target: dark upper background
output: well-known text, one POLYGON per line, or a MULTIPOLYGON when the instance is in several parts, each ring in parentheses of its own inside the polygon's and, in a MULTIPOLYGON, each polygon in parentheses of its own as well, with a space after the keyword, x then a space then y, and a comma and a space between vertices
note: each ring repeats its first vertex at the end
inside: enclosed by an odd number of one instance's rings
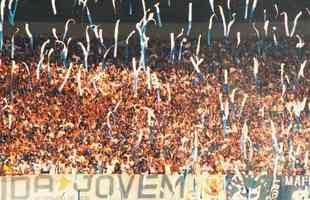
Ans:
MULTIPOLYGON (((56 4, 58 15, 56 16, 53 15, 50 0, 20 0, 18 4, 17 12, 16 16, 18 21, 38 22, 42 21, 55 22, 61 22, 72 17, 81 21, 82 19, 81 15, 82 9, 74 6, 74 0, 56 0, 56 4)), ((95 0, 88 0, 88 5, 90 9, 94 23, 114 22, 119 17, 122 22, 136 22, 142 17, 142 9, 141 0, 131 0, 133 3, 133 15, 129 16, 129 0, 116 0, 118 9, 118 17, 113 14, 112 0, 100 0, 95 4, 95 0)), ((287 11, 289 15, 290 20, 293 20, 296 14, 301 10, 305 11, 306 6, 310 8, 310 0, 258 0, 258 4, 256 12, 256 21, 262 21, 263 17, 263 9, 265 8, 270 19, 274 15, 275 11, 273 4, 277 3, 280 11, 287 11)), ((188 6, 189 0, 171 0, 171 8, 168 7, 168 0, 161 0, 161 5, 160 5, 162 21, 165 22, 187 22, 188 6)), ((192 0, 193 4, 193 21, 200 22, 208 21, 211 14, 211 8, 210 10, 209 0, 192 0)), ((233 12, 236 12, 240 20, 244 16, 245 0, 231 0, 231 5, 233 12)), ((154 8, 154 4, 159 0, 145 0, 148 8, 154 8)), ((226 9, 226 4, 227 0, 214 0, 216 7, 220 4, 226 9)), ((250 6, 249 11, 251 8, 252 0, 250 0, 250 6)), ((86 16, 84 11, 84 20, 86 20, 86 16)))

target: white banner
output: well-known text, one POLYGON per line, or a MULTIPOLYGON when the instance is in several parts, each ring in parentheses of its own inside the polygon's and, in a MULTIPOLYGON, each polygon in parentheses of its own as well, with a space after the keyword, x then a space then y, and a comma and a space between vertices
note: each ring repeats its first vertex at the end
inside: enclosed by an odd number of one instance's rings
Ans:
POLYGON ((224 176, 202 176, 196 177, 188 175, 184 180, 184 176, 150 175, 136 175, 132 176, 126 175, 64 175, 58 175, 54 176, 31 176, 9 177, 0 177, 0 199, 3 200, 101 200, 105 199, 112 200, 180 200, 200 199, 211 200, 221 200, 225 199, 224 190, 224 176))

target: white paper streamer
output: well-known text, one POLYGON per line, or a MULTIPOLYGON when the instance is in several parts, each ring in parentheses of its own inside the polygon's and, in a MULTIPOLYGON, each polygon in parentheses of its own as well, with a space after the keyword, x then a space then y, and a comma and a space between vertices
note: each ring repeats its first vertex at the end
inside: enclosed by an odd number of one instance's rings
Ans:
POLYGON ((203 35, 199 34, 197 44, 196 52, 196 56, 198 56, 200 51, 201 42, 201 38, 202 36, 203 35))
POLYGON ((252 26, 256 33, 258 40, 260 38, 260 34, 258 28, 257 30, 256 25, 254 21, 252 24, 252 26))
POLYGON ((232 25, 235 23, 235 19, 236 13, 233 13, 232 16, 233 19, 229 22, 227 29, 226 37, 227 36, 228 37, 229 36, 232 25))
POLYGON ((289 37, 290 35, 288 25, 288 16, 286 12, 283 12, 279 15, 284 15, 284 21, 286 36, 289 37))
POLYGON ((56 28, 52 28, 52 33, 54 38, 58 41, 59 39, 56 32, 56 28))
POLYGON ((240 44, 241 40, 240 32, 237 32, 237 47, 235 48, 238 48, 240 44))
POLYGON ((117 56, 118 39, 119 27, 120 19, 118 19, 115 26, 114 39, 114 44, 115 42, 114 49, 114 53, 113 55, 115 59, 117 56))
POLYGON ((244 19, 247 20, 248 16, 248 10, 249 4, 249 0, 246 0, 245 12, 244 19))
POLYGON ((66 39, 69 25, 70 21, 71 22, 75 24, 76 23, 74 19, 70 18, 72 19, 67 20, 66 24, 65 25, 65 29, 64 34, 62 40, 65 40, 66 39))
POLYGON ((275 18, 277 19, 279 15, 279 11, 278 6, 277 4, 274 4, 274 9, 275 7, 276 13, 275 18))
POLYGON ((70 75, 72 67, 73 67, 73 65, 71 62, 70 65, 68 69, 64 80, 58 89, 59 92, 62 92, 63 89, 65 84, 66 84, 67 81, 70 75))
POLYGON ((281 63, 281 85, 284 85, 284 68, 285 64, 283 63, 281 63))
POLYGON ((127 36, 126 41, 127 46, 129 43, 129 39, 137 32, 134 30, 127 36))
POLYGON ((29 25, 27 22, 25 25, 25 29, 26 33, 30 40, 31 46, 33 46, 33 37, 29 29, 29 25))
POLYGON ((254 69, 253 69, 255 80, 257 77, 258 70, 259 66, 259 63, 256 57, 253 58, 254 64, 254 69))
POLYGON ((2 0, 0 6, 1 18, 1 22, 5 21, 4 20, 4 11, 6 0, 2 0))
POLYGON ((231 3, 230 2, 232 1, 228 0, 227 1, 227 6, 228 10, 231 10, 231 3))
POLYGON ((310 15, 310 11, 309 8, 306 8, 306 10, 308 14, 309 15, 310 15))
POLYGON ((189 5, 188 21, 188 25, 187 36, 189 36, 192 28, 192 2, 190 2, 189 5))
POLYGON ((85 31, 85 36, 87 45, 86 48, 87 52, 91 51, 90 50, 90 39, 88 29, 89 31, 90 26, 87 25, 85 31))
POLYGON ((209 0, 209 3, 211 7, 212 12, 215 13, 214 6, 214 0, 209 0))
POLYGON ((219 6, 221 17, 222 17, 224 32, 224 36, 226 37, 227 32, 226 21, 224 13, 222 6, 219 5, 218 8, 219 6))
POLYGON ((48 75, 48 79, 52 78, 51 77, 51 71, 50 62, 50 58, 52 54, 54 51, 54 50, 55 49, 51 48, 48 53, 48 60, 47 65, 48 75))
POLYGON ((191 22, 192 20, 192 2, 189 3, 189 8, 188 21, 191 22))
POLYGON ((268 29, 270 21, 268 20, 266 21, 265 21, 264 25, 265 37, 269 36, 268 35, 268 29))
POLYGON ((265 8, 263 12, 264 12, 264 21, 267 21, 267 17, 266 10, 265 8))
POLYGON ((199 68, 199 65, 205 60, 203 59, 197 59, 197 62, 195 61, 193 56, 191 56, 190 59, 193 65, 196 72, 200 74, 201 72, 199 68))
POLYGON ((245 104, 248 97, 248 96, 249 95, 245 94, 243 99, 242 102, 240 111, 239 116, 241 116, 242 115, 245 104))
POLYGON ((305 43, 302 38, 301 38, 299 34, 296 34, 296 36, 298 39, 298 43, 296 44, 296 48, 303 48, 305 44, 305 43))
POLYGON ((51 0, 52 7, 54 15, 57 15, 56 5, 55 1, 57 0, 51 0))
POLYGON ((175 44, 174 33, 170 33, 170 54, 172 62, 174 59, 174 55, 173 50, 174 52, 175 44))
POLYGON ((143 12, 145 17, 147 14, 146 7, 145 0, 141 0, 142 2, 143 12))
POLYGON ((79 95, 82 96, 83 96, 83 93, 81 81, 81 70, 82 66, 81 68, 82 65, 80 65, 78 69, 77 78, 78 85, 79 95))
POLYGON ((228 84, 228 71, 226 68, 224 71, 224 83, 227 84, 228 84))
POLYGON ((159 4, 160 6, 159 2, 154 5, 155 6, 158 19, 159 27, 162 27, 161 19, 160 12, 159 4))
POLYGON ((80 42, 76 43, 80 46, 83 52, 84 56, 84 64, 87 69, 88 69, 88 56, 89 52, 88 52, 83 44, 83 43, 80 42))
POLYGON ((230 100, 233 104, 234 102, 235 94, 237 90, 237 88, 234 88, 231 93, 229 97, 230 97, 230 100))
POLYGON ((102 46, 104 42, 103 39, 103 30, 101 29, 99 29, 99 39, 102 46))
POLYGON ((213 18, 215 17, 215 13, 214 15, 213 13, 209 20, 209 28, 208 26, 210 32, 211 28, 212 30, 213 22, 213 18))
POLYGON ((116 15, 116 2, 115 1, 117 0, 112 0, 113 10, 116 15))
POLYGON ((274 25, 272 29, 273 29, 273 37, 274 43, 277 47, 278 45, 278 41, 276 35, 276 28, 274 25))
POLYGON ((252 8, 251 13, 251 18, 255 17, 254 16, 254 13, 256 9, 258 1, 259 0, 253 0, 252 8))
POLYGON ((19 33, 19 28, 17 28, 15 32, 14 32, 12 37, 11 40, 11 59, 14 59, 15 55, 15 36, 17 33, 18 31, 19 33))
POLYGON ((294 37, 293 36, 295 32, 298 21, 299 17, 300 18, 302 14, 301 10, 296 16, 294 20, 294 24, 292 29, 291 32, 290 37, 294 37))
POLYGON ((305 68, 307 64, 307 60, 305 60, 301 65, 298 75, 298 78, 299 80, 302 76, 304 79, 304 68, 305 68))

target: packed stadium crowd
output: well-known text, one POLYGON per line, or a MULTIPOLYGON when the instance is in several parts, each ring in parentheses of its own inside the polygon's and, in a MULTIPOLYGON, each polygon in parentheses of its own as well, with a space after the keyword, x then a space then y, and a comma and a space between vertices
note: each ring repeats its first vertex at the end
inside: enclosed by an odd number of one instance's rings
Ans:
POLYGON ((14 62, 10 57, 10 40, 5 43, 1 61, 0 74, 0 106, 1 110, 0 131, 0 175, 80 173, 94 174, 103 173, 151 174, 155 173, 176 174, 188 173, 205 174, 229 174, 237 172, 259 174, 265 172, 272 175, 276 164, 278 175, 308 174, 310 140, 310 103, 308 99, 310 92, 310 73, 307 63, 310 54, 308 41, 302 48, 296 48, 297 39, 280 38, 277 45, 272 39, 243 38, 238 48, 234 39, 216 40, 209 46, 202 38, 199 58, 203 59, 197 72, 193 66, 193 56, 197 50, 197 40, 181 36, 173 52, 170 52, 170 41, 151 38, 146 52, 147 58, 144 66, 137 70, 140 63, 138 42, 129 45, 129 49, 121 46, 116 59, 110 54, 102 58, 107 49, 93 40, 89 53, 88 68, 83 65, 83 54, 74 40, 69 48, 67 64, 61 57, 61 45, 52 39, 47 47, 56 49, 48 60, 46 55, 41 70, 37 70, 41 44, 48 38, 37 37, 32 45, 26 38, 16 37, 15 41, 16 49, 14 62), (182 51, 179 44, 184 41, 182 51))

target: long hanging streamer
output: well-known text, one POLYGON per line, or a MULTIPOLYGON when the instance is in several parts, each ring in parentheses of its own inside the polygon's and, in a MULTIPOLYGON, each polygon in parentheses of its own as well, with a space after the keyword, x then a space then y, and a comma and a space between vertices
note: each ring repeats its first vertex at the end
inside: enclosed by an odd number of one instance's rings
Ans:
POLYGON ((241 118, 243 111, 244 107, 247 100, 248 96, 249 95, 245 94, 243 99, 242 102, 240 111, 239 115, 241 118))
POLYGON ((272 139, 272 143, 274 148, 277 153, 279 152, 279 148, 278 141, 276 135, 276 129, 273 121, 271 119, 270 121, 271 125, 272 139))
POLYGON ((209 2, 212 12, 215 13, 214 6, 214 0, 209 0, 209 2))
POLYGON ((277 19, 279 15, 279 11, 278 6, 277 4, 274 4, 274 7, 276 11, 275 19, 277 19))
POLYGON ((88 20, 90 25, 94 25, 91 15, 91 14, 88 7, 86 5, 86 11, 88 20))
POLYGON ((89 53, 83 44, 84 43, 78 42, 78 44, 81 48, 83 52, 84 56, 84 64, 86 68, 87 70, 88 68, 88 55, 89 53))
POLYGON ((247 20, 248 16, 248 11, 249 7, 248 9, 249 5, 249 0, 246 0, 245 11, 244 19, 247 20))
POLYGON ((189 8, 188 21, 188 25, 187 36, 189 36, 192 28, 192 2, 189 3, 189 8))
POLYGON ((259 65, 258 61, 256 57, 253 58, 254 64, 254 69, 253 70, 255 79, 257 79, 257 77, 259 65))
POLYGON ((13 21, 15 21, 15 17, 18 3, 18 0, 15 1, 14 8, 12 8, 13 0, 10 0, 8 7, 9 7, 9 22, 11 26, 14 26, 15 22, 13 21))
POLYGON ((119 27, 120 19, 118 19, 115 26, 114 37, 114 52, 113 57, 116 58, 117 56, 118 39, 119 31, 119 27))
POLYGON ((57 15, 56 5, 55 1, 57 0, 51 0, 52 7, 54 15, 57 15))
POLYGON ((11 59, 14 59, 15 57, 15 35, 19 32, 19 28, 17 28, 15 32, 14 32, 12 37, 11 40, 11 59))
POLYGON ((228 10, 231 10, 231 1, 229 0, 227 0, 227 6, 228 10))
POLYGON ((250 19, 253 20, 255 13, 255 11, 257 6, 258 0, 254 0, 252 6, 251 14, 250 15, 250 19))
POLYGON ((290 36, 288 24, 288 16, 286 12, 283 12, 279 15, 284 15, 284 21, 286 36, 289 37, 290 36))
POLYGON ((82 66, 81 68, 82 65, 80 65, 78 69, 77 78, 79 93, 80 96, 83 96, 83 93, 81 81, 81 70, 82 66))
POLYGON ((87 45, 86 48, 87 52, 91 51, 90 50, 90 42, 89 31, 88 33, 90 26, 87 26, 85 30, 85 37, 87 45))
POLYGON ((227 32, 226 21, 224 13, 222 6, 219 6, 220 12, 222 18, 224 31, 224 36, 226 37, 227 32))
POLYGON ((37 79, 40 79, 40 73, 41 67, 43 63, 44 59, 44 52, 45 48, 50 42, 50 40, 46 40, 42 45, 41 47, 40 58, 39 63, 38 63, 36 71, 37 79))
POLYGON ((66 39, 69 25, 70 21, 71 22, 75 24, 76 23, 74 19, 70 18, 72 19, 67 20, 66 24, 65 25, 65 29, 62 40, 64 41, 66 39))
POLYGON ((67 68, 67 72, 65 78, 63 82, 58 89, 59 92, 62 92, 63 89, 65 84, 66 84, 67 81, 70 75, 72 67, 73 67, 73 65, 71 62, 68 70, 67 68))
POLYGON ((4 16, 4 12, 5 4, 6 0, 2 0, 0 6, 0 13, 1 11, 0 15, 1 13, 0 20, 0 53, 2 52, 3 46, 3 28, 4 16))
POLYGON ((307 64, 307 60, 305 60, 301 65, 298 75, 298 78, 299 80, 302 76, 304 79, 304 68, 305 68, 307 64))
POLYGON ((180 62, 182 58, 182 52, 184 43, 188 41, 187 40, 186 38, 183 38, 180 43, 179 53, 178 57, 178 61, 180 62))
POLYGON ((298 43, 296 44, 296 48, 303 48, 305 44, 305 43, 302 38, 301 38, 299 34, 296 34, 296 36, 298 39, 298 43))
POLYGON ((52 28, 52 33, 55 39, 58 41, 59 39, 57 35, 56 28, 52 28))
POLYGON ((0 55, 2 53, 3 45, 3 24, 1 20, 0 22, 0 55))
POLYGON ((201 43, 201 39, 202 35, 200 34, 199 34, 197 45, 196 52, 196 56, 198 57, 200 50, 201 43))
POLYGON ((307 14, 310 15, 310 11, 309 8, 306 8, 307 14))
POLYGON ((50 62, 50 58, 52 54, 54 51, 54 50, 55 49, 51 48, 48 53, 48 61, 47 66, 48 74, 48 78, 49 84, 51 81, 51 71, 50 62))
POLYGON ((29 29, 29 25, 27 22, 25 25, 25 29, 26 33, 30 40, 30 44, 32 51, 33 49, 33 38, 32 34, 29 29))
POLYGON ((278 46, 278 41, 276 35, 276 28, 274 25, 272 29, 273 29, 273 38, 275 46, 278 46))
POLYGON ((229 37, 230 32, 231 28, 235 21, 235 19, 236 13, 233 13, 232 16, 233 18, 229 23, 227 27, 227 31, 226 36, 229 37))
POLYGON ((263 12, 264 12, 264 21, 267 21, 267 17, 266 10, 265 8, 263 12))
POLYGON ((228 84, 228 71, 226 68, 224 71, 224 83, 227 84, 228 84))
POLYGON ((253 21, 252 26, 256 33, 258 39, 260 39, 260 35, 259 31, 256 27, 255 21, 254 23, 253 21))
POLYGON ((161 17, 160 12, 159 3, 156 3, 155 5, 157 16, 157 20, 159 27, 162 27, 161 17))
POLYGON ((202 76, 202 74, 199 68, 199 65, 205 60, 201 58, 200 60, 197 56, 197 60, 196 62, 193 56, 191 56, 190 59, 194 67, 194 68, 198 75, 202 76))
POLYGON ((170 58, 172 63, 174 63, 174 58, 175 44, 174 33, 170 33, 170 44, 171 42, 170 48, 171 46, 170 51, 170 58))
POLYGON ((115 1, 117 0, 112 0, 113 9, 115 16, 117 14, 116 11, 116 2, 115 1))
POLYGON ((236 48, 240 47, 239 46, 241 41, 240 32, 237 32, 237 47, 236 48))
POLYGON ((264 25, 265 37, 269 36, 268 35, 268 29, 270 21, 268 20, 266 21, 265 21, 264 25))
POLYGON ((131 17, 133 13, 132 0, 129 0, 129 14, 131 17))
POLYGON ((285 64, 283 63, 281 63, 281 85, 284 85, 284 68, 285 64))
POLYGON ((4 11, 6 0, 2 0, 0 6, 1 18, 1 22, 5 21, 4 20, 4 11))
POLYGON ((211 32, 213 24, 213 19, 215 16, 215 14, 214 14, 210 17, 209 21, 208 34, 207 38, 208 40, 208 45, 210 48, 211 44, 211 32))
POLYGON ((295 32, 298 20, 301 16, 302 14, 301 10, 296 16, 294 20, 294 23, 293 27, 291 31, 290 37, 294 37, 293 36, 295 32))

